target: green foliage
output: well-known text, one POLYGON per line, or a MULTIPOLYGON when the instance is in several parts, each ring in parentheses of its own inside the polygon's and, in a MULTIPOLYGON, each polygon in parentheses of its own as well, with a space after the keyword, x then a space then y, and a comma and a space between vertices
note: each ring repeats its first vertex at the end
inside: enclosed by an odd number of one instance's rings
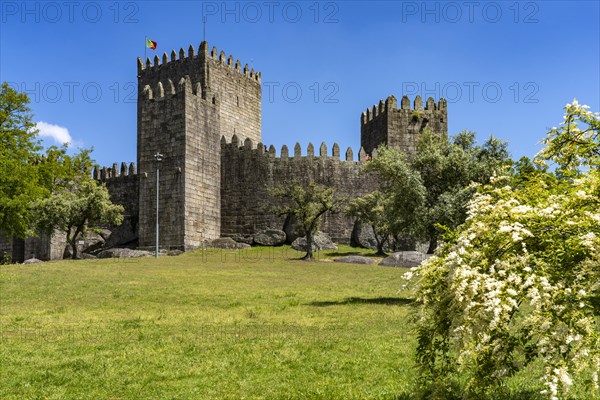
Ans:
POLYGON ((51 234, 57 229, 67 234, 67 242, 72 246, 72 258, 77 258, 77 252, 76 241, 91 227, 95 227, 107 224, 122 224, 124 208, 120 205, 111 204, 109 193, 105 186, 98 184, 90 178, 79 177, 78 181, 73 181, 63 185, 49 197, 37 201, 32 205, 35 224, 37 231, 46 234, 51 234))
POLYGON ((350 215, 355 217, 362 222, 368 224, 372 227, 377 244, 377 255, 385 255, 383 248, 389 237, 393 232, 390 223, 392 219, 388 212, 391 208, 388 205, 390 198, 380 191, 375 191, 356 199, 350 203, 346 211, 350 215))
POLYGON ((42 149, 36 137, 37 133, 28 105, 29 100, 26 94, 18 93, 5 82, 0 87, 0 235, 7 237, 17 236, 23 238, 27 235, 30 217, 29 212, 29 204, 35 199, 47 194, 38 184, 36 168, 33 162, 37 157, 37 152, 42 149))
MULTIPOLYGON (((466 397, 483 398, 498 390, 508 379, 535 361, 542 364, 545 388, 541 393, 550 399, 566 398, 573 385, 584 385, 586 375, 597 396, 600 361, 600 345, 598 321, 593 302, 600 288, 600 171, 593 169, 583 172, 576 169, 580 165, 591 167, 598 165, 598 151, 587 144, 580 148, 563 144, 583 140, 573 127, 581 119, 597 127, 598 114, 586 113, 582 107, 568 105, 564 125, 548 133, 547 146, 536 158, 538 167, 525 158, 514 164, 510 176, 496 177, 482 187, 469 203, 467 220, 446 241, 433 257, 406 277, 418 274, 417 299, 419 305, 417 359, 424 388, 447 388, 462 378, 466 383, 466 397), (558 176, 548 172, 544 163, 549 159, 558 163, 558 176)), ((588 137, 598 138, 596 128, 588 137)))
POLYGON ((471 184, 472 182, 483 183, 488 182, 491 175, 500 171, 507 162, 508 157, 507 144, 492 136, 481 146, 475 146, 475 136, 473 132, 463 131, 450 141, 445 137, 426 131, 419 140, 416 153, 412 162, 411 167, 420 174, 427 192, 426 201, 421 216, 420 237, 430 242, 429 253, 436 248, 440 233, 436 226, 438 224, 453 229, 463 223, 466 217, 466 206, 475 191, 471 184))
POLYGON ((275 212, 280 215, 289 215, 293 216, 306 236, 307 246, 307 253, 303 259, 310 260, 313 258, 312 244, 314 234, 318 231, 320 224, 322 215, 328 212, 336 212, 340 211, 345 200, 335 195, 334 189, 323 186, 311 181, 308 185, 304 186, 297 181, 293 181, 287 184, 270 189, 270 194, 276 198, 284 199, 285 203, 283 206, 276 207, 275 212))
POLYGON ((41 147, 37 135, 28 104, 29 100, 26 94, 18 93, 4 82, 0 88, 0 235, 7 237, 15 236, 24 238, 31 233, 30 228, 51 235, 57 228, 66 233, 68 242, 72 245, 74 259, 76 255, 75 242, 85 230, 97 224, 121 223, 123 207, 112 205, 106 188, 97 186, 91 177, 92 161, 90 157, 91 150, 84 149, 72 156, 67 153, 67 144, 60 148, 52 146, 47 149, 44 156, 40 156, 41 147))
POLYGON ((383 199, 386 204, 386 216, 388 220, 388 228, 393 235, 401 234, 408 235, 416 235, 420 223, 419 216, 423 209, 425 203, 426 191, 422 180, 418 173, 412 169, 404 153, 396 149, 381 146, 378 150, 378 156, 368 162, 364 170, 365 173, 374 173, 380 181, 380 189, 383 194, 383 199))
POLYGON ((375 173, 383 184, 383 191, 391 200, 388 216, 392 231, 429 241, 429 253, 435 249, 441 232, 438 226, 443 226, 453 229, 463 223, 466 217, 466 205, 475 192, 472 182, 485 183, 489 181, 489 177, 509 164, 507 148, 507 144, 492 136, 480 146, 475 146, 475 133, 463 131, 450 141, 444 136, 434 134, 429 130, 425 130, 420 137, 415 154, 409 160, 400 150, 383 147, 378 148, 378 156, 367 165, 366 171, 375 173))
POLYGON ((39 184, 45 188, 51 193, 62 191, 70 187, 73 183, 87 180, 91 180, 91 172, 93 161, 90 156, 92 149, 80 149, 78 153, 70 156, 67 152, 67 144, 60 148, 53 146, 46 149, 46 154, 37 164, 39 184))
POLYGON ((577 172, 581 167, 600 169, 600 113, 591 113, 587 105, 580 105, 575 98, 572 103, 565 105, 566 112, 561 125, 552 128, 543 142, 546 146, 536 157, 537 162, 543 164, 547 161, 551 161, 557 164, 559 173, 571 175, 577 172))
POLYGON ((0 256, 0 265, 7 265, 12 263, 12 259, 11 255, 7 252, 2 252, 0 256))

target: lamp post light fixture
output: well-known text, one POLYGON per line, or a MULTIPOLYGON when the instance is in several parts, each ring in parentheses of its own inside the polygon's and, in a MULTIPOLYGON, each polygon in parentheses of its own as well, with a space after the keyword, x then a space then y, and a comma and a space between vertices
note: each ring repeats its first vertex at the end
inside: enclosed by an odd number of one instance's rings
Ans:
POLYGON ((154 156, 156 163, 156 236, 155 234, 156 240, 155 257, 158 258, 159 256, 159 167, 160 163, 163 159, 163 154, 157 152, 154 156))

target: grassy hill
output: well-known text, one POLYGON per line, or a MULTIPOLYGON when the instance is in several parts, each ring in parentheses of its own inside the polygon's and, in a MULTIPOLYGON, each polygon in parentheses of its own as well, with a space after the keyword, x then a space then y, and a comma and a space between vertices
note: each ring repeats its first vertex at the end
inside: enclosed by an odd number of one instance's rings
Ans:
MULTIPOLYGON (((0 270, 0 399, 11 399, 414 399, 415 369, 413 359, 416 344, 409 320, 412 308, 410 293, 402 290, 404 269, 333 263, 331 257, 357 251, 347 247, 319 254, 320 260, 313 263, 294 260, 302 255, 287 247, 274 248, 254 248, 248 251, 196 251, 177 257, 64 261, 30 265, 2 266, 0 270)), ((512 390, 522 394, 533 393, 526 388, 537 383, 534 374, 512 380, 512 390)))

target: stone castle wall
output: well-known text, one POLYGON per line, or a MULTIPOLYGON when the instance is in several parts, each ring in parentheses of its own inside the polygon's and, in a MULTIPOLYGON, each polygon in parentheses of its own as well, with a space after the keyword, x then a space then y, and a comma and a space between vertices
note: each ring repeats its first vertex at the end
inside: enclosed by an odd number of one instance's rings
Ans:
MULTIPOLYGON (((271 207, 277 203, 268 193, 268 188, 296 180, 303 183, 311 181, 335 188, 336 193, 351 200, 375 190, 378 185, 374 179, 361 173, 364 164, 365 154, 361 149, 357 162, 352 149, 348 149, 341 160, 339 146, 335 143, 330 155, 323 143, 319 150, 319 155, 315 155, 313 146, 309 145, 306 156, 302 156, 299 143, 294 147, 294 154, 290 155, 287 146, 283 146, 278 158, 273 145, 268 149, 260 142, 256 147, 247 139, 242 146, 235 136, 230 144, 222 138, 221 189, 221 214, 222 218, 221 231, 222 236, 233 236, 237 234, 251 234, 266 228, 284 229, 285 217, 274 216, 271 207)), ((335 242, 349 244, 355 220, 343 213, 332 214, 328 213, 324 217, 321 230, 330 235, 335 242)))
POLYGON ((389 96, 385 101, 381 100, 378 104, 362 113, 361 118, 361 145, 369 155, 381 144, 400 149, 410 154, 415 151, 419 135, 425 128, 431 129, 434 133, 447 136, 448 127, 447 114, 447 105, 445 99, 440 99, 437 105, 433 99, 429 96, 424 109, 422 100, 420 96, 416 96, 413 107, 411 110, 409 97, 404 96, 401 101, 401 106, 399 110, 395 96, 389 96))
POLYGON ((234 134, 243 142, 247 137, 255 143, 261 142, 261 120, 262 116, 261 107, 261 74, 249 68, 247 63, 243 68, 239 60, 234 61, 232 54, 227 57, 223 50, 218 55, 216 47, 212 48, 210 54, 200 45, 201 56, 205 61, 200 65, 207 70, 206 76, 210 93, 219 100, 219 112, 221 133, 218 137, 224 136, 230 141, 234 134))
POLYGON ((117 227, 109 227, 114 236, 110 240, 109 245, 120 245, 133 241, 139 237, 139 180, 140 176, 137 172, 137 167, 135 163, 127 164, 123 162, 120 167, 115 163, 110 168, 106 167, 103 168, 95 167, 93 171, 93 178, 106 186, 110 194, 111 202, 124 206, 124 219, 122 224, 117 227))

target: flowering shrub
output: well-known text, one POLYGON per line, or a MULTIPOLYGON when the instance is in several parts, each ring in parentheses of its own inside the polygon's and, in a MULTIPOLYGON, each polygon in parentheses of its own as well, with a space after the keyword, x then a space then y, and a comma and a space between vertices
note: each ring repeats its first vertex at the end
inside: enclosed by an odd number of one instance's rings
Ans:
POLYGON ((494 177, 490 184, 480 188, 469 204, 467 221, 456 231, 447 233, 446 240, 433 257, 409 273, 408 279, 414 274, 418 279, 416 295, 419 306, 417 359, 423 383, 441 390, 449 390, 447 375, 457 372, 467 379, 467 392, 478 398, 536 359, 541 360, 544 370, 544 394, 552 400, 564 397, 576 379, 592 383, 594 393, 598 392, 598 371, 600 367, 600 350, 599 329, 592 300, 600 294, 600 170, 599 114, 590 112, 575 101, 566 106, 565 120, 559 128, 553 128, 545 141, 546 147, 535 159, 538 166, 550 161, 557 162, 557 174, 551 174, 540 168, 512 176, 494 177), (584 129, 578 128, 578 122, 586 125, 584 129))

